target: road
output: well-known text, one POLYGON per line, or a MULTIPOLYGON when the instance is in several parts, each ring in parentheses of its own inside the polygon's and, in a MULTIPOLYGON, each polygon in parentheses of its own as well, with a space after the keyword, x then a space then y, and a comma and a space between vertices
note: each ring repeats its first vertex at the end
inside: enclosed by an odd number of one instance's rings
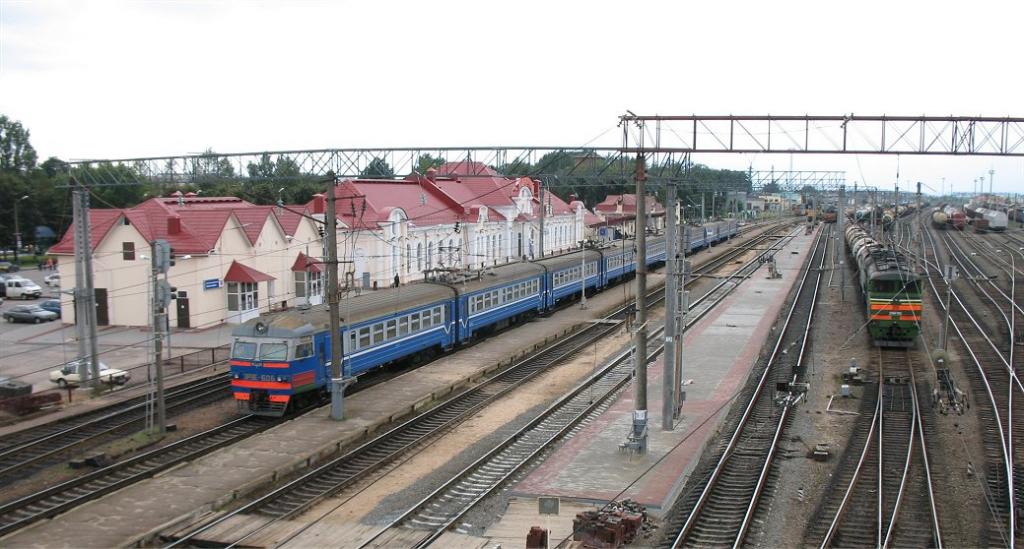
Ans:
MULTIPOLYGON (((78 357, 78 347, 74 325, 57 321, 38 324, 0 322, 0 375, 12 377, 33 385, 35 391, 53 388, 54 384, 49 381, 49 372, 78 357)), ((144 365, 150 360, 151 344, 150 331, 138 328, 119 326, 103 326, 98 332, 98 346, 101 361, 111 367, 129 370, 133 376, 130 385, 145 382, 148 376, 144 365)), ((230 337, 230 326, 224 326, 202 331, 172 333, 171 346, 174 355, 227 344, 230 337)), ((43 278, 52 271, 23 270, 17 274, 34 281, 44 288, 44 297, 38 300, 5 300, 0 307, 1 311, 26 303, 40 303, 43 299, 58 298, 60 294, 56 288, 49 288, 43 282, 43 278)))

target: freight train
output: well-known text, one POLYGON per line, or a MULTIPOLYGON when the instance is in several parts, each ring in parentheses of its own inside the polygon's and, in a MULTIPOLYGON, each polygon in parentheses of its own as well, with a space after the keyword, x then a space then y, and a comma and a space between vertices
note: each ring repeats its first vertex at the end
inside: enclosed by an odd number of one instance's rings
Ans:
POLYGON ((893 247, 885 246, 871 238, 867 231, 858 225, 851 225, 846 231, 845 237, 858 272, 860 284, 866 304, 868 319, 868 331, 875 345, 886 347, 912 347, 919 332, 923 309, 920 278, 906 257, 893 247))
POLYGON ((986 229, 996 231, 1002 231, 1006 230, 1008 223, 1008 217, 1006 213, 1000 211, 982 207, 978 207, 968 204, 964 209, 967 214, 971 219, 971 223, 976 226, 976 229, 986 229))
MULTIPOLYGON (((367 372, 393 363, 425 360, 528 317, 549 312, 563 302, 578 297, 584 284, 588 293, 600 291, 634 274, 636 266, 633 239, 612 242, 601 248, 532 261, 523 261, 487 269, 459 279, 415 283, 343 298, 342 313, 343 374, 347 378, 357 378, 367 372)), ((280 417, 288 411, 321 401, 329 391, 331 335, 326 305, 266 314, 241 324, 233 332, 230 368, 232 377, 231 388, 240 413, 280 417)), ((686 253, 726 240, 738 233, 737 221, 720 221, 700 227, 687 227, 681 236, 686 253)), ((648 238, 646 265, 663 264, 667 256, 664 236, 648 238)))

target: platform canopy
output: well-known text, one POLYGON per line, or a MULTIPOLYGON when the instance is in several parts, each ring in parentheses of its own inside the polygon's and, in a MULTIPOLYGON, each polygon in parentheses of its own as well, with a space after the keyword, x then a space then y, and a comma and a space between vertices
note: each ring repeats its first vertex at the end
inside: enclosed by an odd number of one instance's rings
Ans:
POLYGON ((234 260, 223 278, 227 282, 259 283, 258 282, 274 280, 276 278, 234 260))
POLYGON ((291 269, 292 272, 322 272, 322 269, 320 265, 315 259, 311 258, 300 251, 291 269))

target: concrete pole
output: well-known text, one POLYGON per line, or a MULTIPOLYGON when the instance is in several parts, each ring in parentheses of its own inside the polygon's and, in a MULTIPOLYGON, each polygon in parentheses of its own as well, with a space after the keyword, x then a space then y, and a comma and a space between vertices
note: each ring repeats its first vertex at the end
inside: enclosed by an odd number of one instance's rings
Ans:
POLYGON ((665 344, 664 349, 662 427, 666 431, 673 431, 674 423, 675 389, 677 383, 675 379, 675 353, 677 330, 677 305, 679 298, 679 289, 677 285, 678 257, 678 236, 676 215, 677 199, 677 186, 671 182, 666 185, 666 270, 665 297, 666 309, 664 331, 665 344))
POLYGON ((79 350, 80 358, 87 358, 89 363, 88 375, 84 376, 79 372, 82 379, 90 378, 90 383, 94 388, 99 389, 99 364, 96 336, 96 315, 95 292, 93 282, 88 190, 79 185, 75 187, 74 194, 78 217, 74 221, 79 239, 75 250, 76 260, 76 325, 79 338, 79 350))
POLYGON ((75 278, 76 283, 74 291, 75 325, 77 344, 77 357, 79 361, 79 373, 80 379, 86 379, 89 374, 84 362, 88 356, 87 341, 86 287, 85 278, 84 249, 89 246, 87 214, 83 216, 81 194, 82 190, 76 187, 73 193, 73 222, 74 226, 75 278))
POLYGON ((838 233, 839 254, 838 263, 841 275, 840 282, 841 296, 841 300, 845 302, 845 276, 846 272, 845 263, 845 185, 839 185, 839 199, 840 207, 838 208, 837 219, 838 233))
POLYGON ((647 329, 647 308, 645 300, 647 286, 646 245, 646 216, 645 195, 646 191, 645 182, 646 178, 645 157, 641 154, 637 156, 636 167, 636 215, 635 220, 636 244, 637 248, 635 257, 636 267, 636 324, 634 340, 636 366, 635 409, 639 411, 647 411, 647 347, 646 343, 647 329))
POLYGON ((154 368, 156 380, 156 430, 158 435, 163 435, 166 431, 166 404, 164 390, 162 351, 162 341, 164 321, 164 305, 160 298, 158 290, 159 280, 157 247, 156 240, 150 243, 151 271, 152 319, 154 368))
POLYGON ((327 253, 329 320, 331 339, 331 370, 332 374, 331 395, 331 418, 339 421, 344 419, 344 393, 345 383, 342 365, 342 338, 340 328, 340 313, 338 289, 338 267, 337 230, 336 203, 336 184, 334 176, 328 180, 327 189, 326 227, 325 232, 327 253))

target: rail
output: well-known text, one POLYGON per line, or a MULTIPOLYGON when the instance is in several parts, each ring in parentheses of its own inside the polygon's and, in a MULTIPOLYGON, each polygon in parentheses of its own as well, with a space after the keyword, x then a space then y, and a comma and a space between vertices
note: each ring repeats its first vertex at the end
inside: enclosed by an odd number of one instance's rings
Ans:
MULTIPOLYGON (((701 519, 706 505, 717 495, 715 491, 717 482, 723 475, 741 441, 747 436, 745 428, 764 395, 764 389, 770 376, 776 373, 775 366, 791 326, 798 324, 793 321, 799 307, 809 301, 808 314, 801 337, 801 350, 797 362, 802 361, 813 309, 822 274, 828 240, 829 229, 818 232, 811 258, 806 265, 794 298, 773 349, 738 422, 698 498, 672 543, 673 548, 681 546, 688 538, 701 519), (807 281, 812 270, 817 271, 814 286, 808 287, 807 281), (813 270, 814 257, 819 255, 818 268, 813 270), (804 296, 805 288, 809 288, 810 296, 804 296)), ((709 536, 716 536, 707 543, 716 544, 730 543, 733 547, 739 546, 742 542, 764 485, 777 442, 788 414, 789 401, 776 419, 773 437, 768 444, 753 442, 758 448, 764 447, 765 457, 757 473, 753 488, 747 501, 732 501, 731 505, 741 505, 744 510, 739 525, 728 524, 732 519, 719 517, 709 536)), ((752 453, 745 451, 745 455, 752 453)))

